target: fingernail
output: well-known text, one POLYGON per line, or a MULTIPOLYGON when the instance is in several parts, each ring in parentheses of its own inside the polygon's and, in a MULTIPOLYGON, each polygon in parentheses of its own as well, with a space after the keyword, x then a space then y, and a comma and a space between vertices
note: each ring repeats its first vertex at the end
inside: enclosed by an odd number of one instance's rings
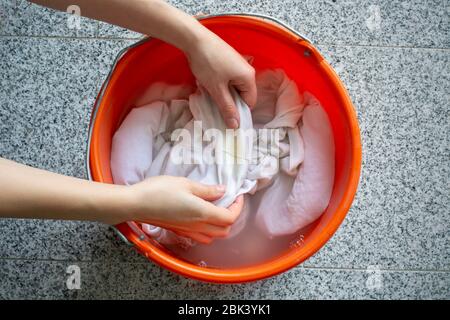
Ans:
POLYGON ((223 185, 217 185, 216 188, 219 193, 224 193, 226 191, 226 187, 223 185))
POLYGON ((237 119, 233 118, 229 118, 227 121, 227 126, 232 129, 237 129, 239 127, 239 123, 238 123, 237 119))

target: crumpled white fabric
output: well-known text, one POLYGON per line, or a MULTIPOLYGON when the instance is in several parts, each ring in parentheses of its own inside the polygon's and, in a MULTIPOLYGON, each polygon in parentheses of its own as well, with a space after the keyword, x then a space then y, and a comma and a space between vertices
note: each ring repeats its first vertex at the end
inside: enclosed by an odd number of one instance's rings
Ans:
MULTIPOLYGON (((132 109, 114 135, 111 150, 111 170, 115 184, 134 184, 150 176, 163 175, 183 176, 207 184, 222 184, 228 186, 225 195, 214 204, 228 208, 240 194, 252 194, 264 188, 265 195, 257 206, 256 223, 269 237, 290 234, 302 228, 319 217, 328 205, 334 181, 334 143, 330 124, 326 114, 316 99, 308 93, 300 94, 295 83, 280 70, 267 70, 257 74, 256 80, 258 92, 257 102, 252 112, 236 92, 231 90, 240 116, 240 128, 235 133, 236 137, 235 144, 231 144, 229 139, 217 139, 213 136, 194 135, 198 121, 201 121, 203 133, 216 129, 220 132, 226 132, 226 126, 216 105, 206 91, 200 87, 193 93, 189 86, 172 86, 160 83, 152 85, 136 104, 144 106, 132 109), (220 163, 205 162, 205 150, 214 150, 216 155, 223 155, 220 163), (189 163, 180 163, 181 155, 189 155, 194 160, 189 163), (253 137, 245 134, 253 128, 266 130, 257 130, 253 137), (185 137, 186 131, 197 140, 191 141, 185 137)), ((190 239, 178 236, 170 231, 159 227, 143 224, 143 230, 161 244, 178 244, 187 248, 194 244, 190 239)), ((233 237, 244 229, 249 213, 244 211, 232 227, 229 237, 233 237)))
POLYGON ((331 196, 334 180, 335 169, 334 156, 335 151, 333 135, 327 114, 316 99, 312 95, 305 93, 305 107, 300 128, 301 138, 303 138, 304 152, 304 159, 294 180, 282 172, 274 178, 273 184, 267 191, 259 204, 256 214, 256 221, 263 230, 272 236, 278 236, 293 233, 317 219, 327 207, 331 196), (275 211, 271 208, 279 208, 275 211))

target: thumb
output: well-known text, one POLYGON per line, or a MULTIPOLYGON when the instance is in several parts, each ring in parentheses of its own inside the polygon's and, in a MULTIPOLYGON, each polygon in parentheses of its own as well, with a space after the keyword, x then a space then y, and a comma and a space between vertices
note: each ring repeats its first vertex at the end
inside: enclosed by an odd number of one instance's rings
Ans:
POLYGON ((222 85, 217 89, 212 92, 210 92, 213 99, 216 103, 223 118, 228 128, 235 129, 239 128, 239 121, 240 121, 238 112, 236 108, 235 103, 229 89, 227 85, 222 85))
POLYGON ((208 201, 212 201, 220 199, 225 193, 226 189, 226 187, 222 185, 208 185, 192 181, 190 187, 192 194, 198 197, 208 201))

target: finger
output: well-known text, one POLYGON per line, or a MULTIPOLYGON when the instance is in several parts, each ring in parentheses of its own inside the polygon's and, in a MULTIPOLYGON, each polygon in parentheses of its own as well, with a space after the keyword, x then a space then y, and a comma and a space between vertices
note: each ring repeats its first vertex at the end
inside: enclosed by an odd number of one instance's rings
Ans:
POLYGON ((253 56, 245 55, 241 56, 251 65, 253 64, 254 58, 253 56))
POLYGON ((233 220, 233 224, 235 220, 236 221, 240 214, 243 208, 244 203, 244 199, 243 195, 241 195, 236 198, 235 202, 231 204, 228 208, 228 209, 231 213, 233 220))
MULTIPOLYGON (((194 221, 187 223, 179 224, 167 222, 159 221, 152 221, 152 225, 153 225, 176 232, 184 232, 203 233, 204 230, 206 230, 207 226, 211 224, 205 223, 201 221, 194 221)), ((220 234, 220 232, 217 233, 220 234)))
POLYGON ((239 121, 240 121, 238 112, 236 108, 235 103, 229 89, 228 85, 222 85, 217 89, 211 92, 211 96, 218 106, 220 112, 228 128, 235 129, 239 128, 239 121))
POLYGON ((193 18, 197 18, 195 19, 202 17, 206 15, 206 14, 200 11, 201 12, 199 12, 193 16, 195 17, 193 18))
POLYGON ((173 231, 177 234, 181 236, 187 237, 193 239, 193 240, 203 244, 209 244, 211 243, 213 239, 205 234, 192 232, 180 231, 173 231))
POLYGON ((225 194, 226 188, 225 186, 221 185, 208 185, 192 181, 190 183, 190 189, 193 195, 194 195, 198 197, 207 201, 214 201, 220 199, 225 194))
POLYGON ((207 236, 215 238, 223 238, 227 237, 230 231, 231 227, 229 226, 219 226, 212 224, 204 224, 198 231, 207 236))
POLYGON ((205 211, 206 221, 213 224, 220 226, 230 226, 235 222, 239 215, 242 209, 243 205, 243 196, 239 196, 232 205, 228 208, 221 208, 214 205, 210 203, 206 203, 210 206, 205 206, 205 211))
MULTIPOLYGON (((147 223, 167 229, 188 232, 190 231, 195 232, 203 232, 205 229, 205 225, 213 225, 221 227, 226 227, 230 225, 234 222, 234 216, 228 209, 219 207, 208 201, 202 199, 193 195, 190 203, 188 206, 190 211, 195 212, 199 216, 192 221, 183 223, 160 221, 161 220, 144 221, 147 223)), ((220 230, 217 234, 218 237, 223 234, 225 230, 220 230)))
POLYGON ((220 226, 208 223, 197 222, 192 224, 188 227, 183 226, 169 227, 168 228, 177 233, 200 233, 208 237, 215 238, 223 238, 227 237, 231 229, 231 226, 220 226))
POLYGON ((235 86, 239 93, 242 99, 249 107, 251 109, 256 105, 257 97, 257 92, 256 83, 252 81, 249 82, 249 83, 242 86, 235 86))
POLYGON ((236 88, 244 102, 251 108, 255 106, 257 99, 257 90, 255 77, 254 68, 253 71, 249 72, 246 76, 241 79, 229 82, 236 88))

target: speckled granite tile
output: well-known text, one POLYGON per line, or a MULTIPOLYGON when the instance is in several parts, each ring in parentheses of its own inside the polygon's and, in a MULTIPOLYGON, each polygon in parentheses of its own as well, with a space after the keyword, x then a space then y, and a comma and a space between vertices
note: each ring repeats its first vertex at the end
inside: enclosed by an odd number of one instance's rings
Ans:
MULTIPOLYGON (((105 46, 100 45, 98 40, 25 39, 13 38, 1 38, 0 43, 0 51, 6 53, 0 61, 0 156, 33 166, 72 176, 86 177, 85 156, 88 126, 91 109, 99 87, 99 69, 105 68, 98 54, 105 46)), ((108 227, 100 224, 85 222, 78 222, 19 220, 0 220, 0 257, 67 260, 71 259, 84 260, 107 259, 112 256, 119 261, 144 261, 133 250, 122 243, 108 227)), ((109 56, 103 51, 103 57, 109 56)))
POLYGON ((100 85, 104 82, 111 69, 114 62, 119 53, 124 49, 139 41, 139 39, 132 40, 120 39, 115 39, 111 40, 103 39, 95 42, 95 46, 93 46, 95 61, 97 68, 97 72, 99 73, 99 77, 100 85))
POLYGON ((276 277, 251 283, 235 285, 222 285, 201 283, 197 281, 170 274, 163 269, 159 273, 152 268, 134 264, 132 269, 127 269, 125 281, 120 284, 124 286, 134 290, 128 293, 120 286, 117 294, 139 299, 278 299, 395 299, 441 298, 449 297, 450 273, 385 272, 380 271, 321 269, 296 268, 276 277))
POLYGON ((167 2, 181 10, 191 15, 209 14, 210 13, 211 5, 211 0, 200 1, 192 0, 168 0, 167 2))
POLYGON ((397 272, 354 270, 310 269, 297 268, 271 279, 239 285, 224 285, 208 284, 180 277, 151 264, 127 264, 62 262, 25 260, 0 260, 0 273, 2 280, 0 284, 0 298, 7 299, 171 299, 372 299, 449 299, 450 274, 446 272, 397 272), (80 290, 69 290, 66 285, 68 277, 67 268, 74 264, 80 268, 80 290))
MULTIPOLYGON (((110 38, 127 38, 138 39, 143 37, 143 35, 139 33, 123 28, 112 25, 106 23, 100 22, 99 24, 98 35, 99 37, 110 38)), ((195 15, 199 13, 206 13, 208 9, 207 8, 207 1, 180 0, 172 0, 168 2, 180 9, 190 14, 195 15)))
POLYGON ((11 14, 8 20, 8 35, 27 36, 50 36, 73 37, 92 37, 96 35, 98 27, 96 21, 82 17, 79 18, 79 24, 75 21, 76 16, 71 16, 65 13, 43 7, 24 0, 16 0, 17 4, 15 10, 11 14))
MULTIPOLYGON (((226 1, 208 0, 204 1, 182 0, 171 0, 171 4, 193 15, 200 13, 210 14, 229 12, 245 12, 265 14, 282 20, 309 38, 315 43, 394 46, 450 47, 450 7, 447 1, 443 0, 427 1, 423 0, 407 1, 396 1, 380 0, 376 1, 336 0, 294 0, 282 1, 236 0, 226 1)), ((109 37, 136 38, 138 34, 121 28, 99 23, 99 37, 109 37)))
POLYGON ((0 152, 1 156, 58 172, 80 177, 85 177, 84 162, 89 115, 98 87, 98 73, 91 63, 95 62, 90 42, 78 40, 3 38, 0 41, 0 50, 5 53, 0 62, 0 95, 1 99, 0 152))
POLYGON ((119 281, 120 273, 116 273, 118 270, 111 271, 108 265, 90 265, 74 262, 65 262, 26 260, 0 260, 0 273, 2 281, 0 285, 0 299, 85 299, 89 298, 102 299, 112 299, 116 297, 116 291, 114 287, 119 281), (80 289, 69 288, 67 283, 73 283, 68 279, 73 273, 73 267, 79 268, 80 274, 80 289))
POLYGON ((14 34, 14 27, 13 29, 14 23, 16 18, 14 13, 16 8, 16 1, 14 0, 0 0, 0 35, 10 35, 14 34))
POLYGON ((97 36, 100 38, 118 38, 139 39, 145 36, 144 35, 137 32, 132 31, 125 28, 120 27, 106 23, 102 22, 98 22, 98 27, 97 36))
POLYGON ((19 258, 32 259, 40 259, 66 261, 68 260, 89 261, 144 262, 148 261, 140 255, 132 248, 123 243, 109 226, 92 222, 65 221, 23 220, 2 219, 0 222, 0 243, 2 243, 0 250, 0 258, 8 258, 15 259, 19 258))
POLYGON ((450 270, 450 196, 448 192, 450 172, 449 143, 450 133, 449 89, 450 73, 450 50, 438 50, 338 47, 322 47, 324 53, 339 72, 347 86, 358 111, 363 147, 363 169, 358 193, 352 208, 338 232, 318 254, 304 264, 308 266, 335 266, 364 268, 369 265, 377 265, 383 268, 430 269, 450 270))
POLYGON ((315 43, 371 45, 437 47, 450 47, 450 4, 444 0, 427 1, 423 0, 407 1, 400 1, 378 0, 373 1, 341 0, 296 0, 280 1, 238 0, 226 1, 208 0, 206 11, 210 13, 235 12, 248 12, 265 14, 280 19, 311 39, 315 43))
MULTIPOLYGON (((191 14, 204 13, 243 12, 252 12, 265 14, 281 19, 310 38, 315 43, 396 46, 410 46, 448 48, 450 44, 450 6, 446 0, 432 0, 397 1, 379 0, 372 1, 340 0, 306 0, 271 1, 239 0, 226 1, 208 0, 204 1, 182 0, 170 0, 172 4, 191 14)), ((140 34, 118 27, 82 18, 80 29, 68 29, 67 24, 67 16, 62 13, 39 7, 24 0, 18 0, 17 10, 7 17, 5 31, 7 35, 74 36, 84 37, 89 36, 96 36, 110 38, 139 38, 140 34)))

